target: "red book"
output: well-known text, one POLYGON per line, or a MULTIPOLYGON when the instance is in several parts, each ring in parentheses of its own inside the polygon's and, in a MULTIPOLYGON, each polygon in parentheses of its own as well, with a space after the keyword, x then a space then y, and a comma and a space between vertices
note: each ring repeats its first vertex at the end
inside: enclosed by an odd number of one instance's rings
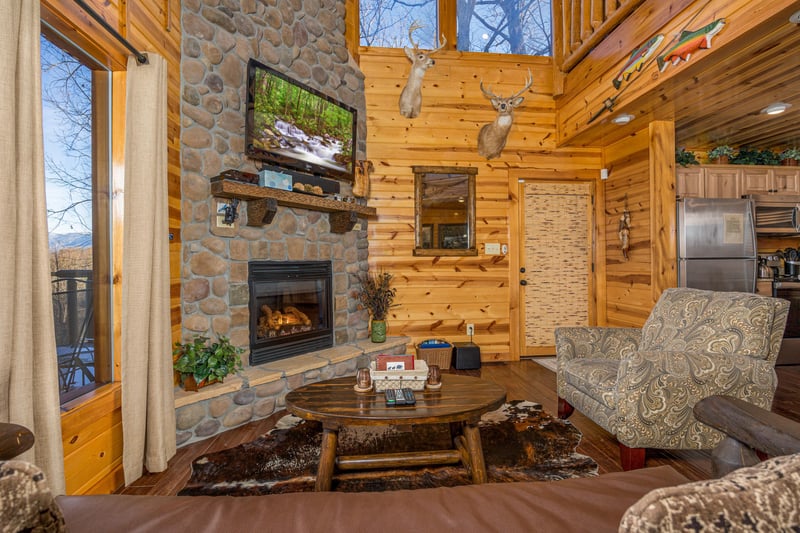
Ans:
POLYGON ((376 357, 376 368, 378 371, 397 370, 414 370, 414 360, 415 356, 411 355, 391 355, 381 354, 376 357))

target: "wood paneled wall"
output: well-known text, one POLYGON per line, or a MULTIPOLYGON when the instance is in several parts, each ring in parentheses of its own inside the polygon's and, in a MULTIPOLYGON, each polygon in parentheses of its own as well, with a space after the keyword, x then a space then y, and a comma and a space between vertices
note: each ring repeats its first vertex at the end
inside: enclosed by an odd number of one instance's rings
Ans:
POLYGON ((467 341, 466 323, 476 324, 474 340, 481 348, 483 361, 518 359, 518 275, 512 268, 516 264, 517 182, 518 177, 553 180, 598 179, 601 158, 598 149, 557 149, 551 61, 547 58, 499 56, 443 51, 435 56, 436 65, 425 74, 422 112, 416 119, 406 119, 398 113, 398 99, 411 65, 401 50, 361 48, 360 65, 365 75, 368 122, 367 157, 374 163, 369 204, 378 210, 378 218, 369 221, 370 267, 393 272, 398 306, 392 310, 388 323, 391 335, 408 335, 414 343, 434 336, 452 341, 467 341), (476 167, 476 238, 479 254, 467 257, 414 257, 414 180, 411 165, 476 167), (535 78, 522 106, 515 111, 515 121, 501 157, 488 161, 477 154, 476 142, 480 126, 495 119, 495 113, 479 87, 481 80, 496 94, 507 95, 523 87, 528 67, 535 78), (509 244, 509 256, 488 256, 483 252, 485 243, 509 244))
POLYGON ((626 139, 608 147, 603 152, 605 168, 609 169, 609 176, 605 182, 605 226, 604 239, 606 244, 605 281, 605 301, 600 300, 599 305, 605 304, 606 325, 637 327, 643 325, 652 308, 651 295, 652 282, 651 231, 650 211, 651 205, 649 163, 649 136, 646 128, 626 139), (620 217, 627 205, 631 219, 629 260, 623 257, 618 233, 620 217))
MULTIPOLYGON (((180 42, 180 2, 169 0, 139 0, 135 2, 88 2, 96 12, 139 50, 158 53, 167 59, 168 67, 168 169, 170 244, 171 300, 173 338, 180 336, 180 42)), ((66 486, 68 494, 108 493, 122 485, 122 444, 120 386, 116 383, 99 390, 89 398, 68 406, 68 410, 61 416, 64 442, 66 486)), ((115 356, 115 379, 119 381, 120 318, 122 225, 120 218, 124 171, 125 73, 128 50, 112 37, 71 0, 42 0, 42 17, 49 25, 82 48, 113 72, 113 100, 112 149, 114 189, 113 204, 116 210, 113 222, 113 243, 114 339, 118 350, 115 356)))
POLYGON ((603 152, 605 168, 609 169, 609 178, 605 182, 605 290, 600 292, 605 295, 605 301, 597 304, 605 308, 605 324, 614 326, 641 327, 664 288, 676 286, 676 209, 675 205, 674 123, 659 120, 622 141, 608 146, 603 152), (619 233, 620 217, 626 208, 630 213, 630 248, 627 259, 622 255, 619 233))

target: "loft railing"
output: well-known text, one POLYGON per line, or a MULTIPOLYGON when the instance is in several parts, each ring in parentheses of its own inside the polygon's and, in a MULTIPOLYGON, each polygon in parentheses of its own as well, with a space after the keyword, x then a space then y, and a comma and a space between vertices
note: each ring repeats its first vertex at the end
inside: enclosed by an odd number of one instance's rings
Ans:
POLYGON ((605 37, 623 20, 629 16, 645 0, 553 0, 554 50, 554 59, 562 72, 569 72, 605 37))

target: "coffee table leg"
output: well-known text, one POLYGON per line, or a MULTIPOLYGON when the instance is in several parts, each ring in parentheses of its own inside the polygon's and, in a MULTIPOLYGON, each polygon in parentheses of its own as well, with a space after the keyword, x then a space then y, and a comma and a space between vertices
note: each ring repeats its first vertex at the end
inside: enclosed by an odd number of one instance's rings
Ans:
POLYGON ((330 491, 331 487, 335 463, 336 451, 338 432, 338 428, 323 428, 322 440, 319 465, 318 470, 315 487, 315 491, 330 491))
POLYGON ((465 438, 468 451, 471 459, 473 479, 473 483, 478 484, 487 482, 487 475, 478 424, 466 423, 463 428, 463 433, 465 438))

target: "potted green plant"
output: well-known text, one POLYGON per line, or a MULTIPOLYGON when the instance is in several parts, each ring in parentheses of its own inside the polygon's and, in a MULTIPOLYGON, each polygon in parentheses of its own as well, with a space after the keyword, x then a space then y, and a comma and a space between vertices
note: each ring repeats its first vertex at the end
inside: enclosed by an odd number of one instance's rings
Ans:
POLYGON ((728 164, 729 160, 734 154, 734 149, 727 145, 721 145, 714 148, 707 153, 709 161, 713 161, 719 164, 728 164))
POLYGON ((208 342, 211 340, 204 336, 198 335, 191 342, 185 343, 176 342, 173 352, 174 369, 181 375, 180 384, 186 390, 194 390, 216 382, 222 382, 226 376, 242 369, 241 355, 243 349, 232 345, 228 338, 220 335, 216 342, 208 342))
POLYGON ((393 302, 396 295, 396 289, 389 286, 394 275, 386 272, 361 272, 358 277, 360 285, 358 298, 363 307, 367 309, 371 316, 371 341, 377 343, 386 341, 386 320, 389 310, 393 306, 393 302))
POLYGON ((699 163, 694 153, 683 148, 678 148, 680 149, 676 149, 675 158, 676 163, 684 167, 688 167, 690 165, 695 165, 699 163))
POLYGON ((800 148, 794 147, 783 150, 779 155, 779 157, 783 165, 790 166, 797 166, 800 161, 800 148))

